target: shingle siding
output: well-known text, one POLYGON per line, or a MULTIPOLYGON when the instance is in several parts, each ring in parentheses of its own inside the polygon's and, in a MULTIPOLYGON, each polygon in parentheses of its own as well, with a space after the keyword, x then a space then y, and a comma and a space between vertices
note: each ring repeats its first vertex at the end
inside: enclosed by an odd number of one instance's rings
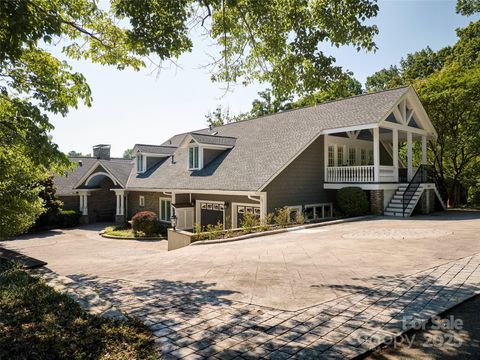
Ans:
POLYGON ((267 211, 272 212, 276 209, 285 206, 293 206, 329 202, 333 202, 335 194, 334 191, 323 189, 324 177, 324 136, 320 136, 277 176, 265 189, 267 192, 267 211))

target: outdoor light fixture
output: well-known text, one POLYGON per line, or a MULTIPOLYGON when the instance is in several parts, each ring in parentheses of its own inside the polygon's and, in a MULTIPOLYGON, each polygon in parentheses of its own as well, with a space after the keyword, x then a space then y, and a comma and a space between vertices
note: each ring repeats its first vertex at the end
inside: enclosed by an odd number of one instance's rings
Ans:
POLYGON ((170 218, 171 222, 171 225, 174 231, 176 230, 177 222, 177 217, 174 213, 170 218))

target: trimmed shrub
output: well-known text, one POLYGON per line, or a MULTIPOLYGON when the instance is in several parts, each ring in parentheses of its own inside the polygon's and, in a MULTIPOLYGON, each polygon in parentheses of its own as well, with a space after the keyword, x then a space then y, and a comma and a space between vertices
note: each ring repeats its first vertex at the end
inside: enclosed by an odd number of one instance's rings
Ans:
POLYGON ((71 210, 61 210, 57 215, 57 222, 59 227, 64 228, 73 227, 78 225, 81 214, 79 211, 71 210))
POLYGON ((135 233, 139 232, 143 232, 147 237, 155 235, 159 229, 159 222, 157 216, 154 212, 146 211, 142 211, 135 214, 132 218, 132 228, 135 233))
POLYGON ((295 218, 296 225, 297 224, 303 225, 305 222, 305 217, 302 213, 298 212, 295 218))
POLYGON ((283 228, 288 226, 290 222, 290 212, 291 214, 290 207, 286 206, 280 209, 277 209, 276 214, 274 217, 274 220, 277 225, 283 228))
POLYGON ((337 191, 337 202, 339 207, 343 214, 347 216, 358 216, 366 214, 368 210, 369 206, 368 198, 366 194, 361 188, 357 187, 345 187, 337 191))
POLYGON ((223 232, 223 224, 219 222, 216 225, 208 224, 207 229, 207 235, 209 240, 212 240, 220 238, 223 232))
POLYGON ((245 212, 243 215, 241 226, 244 232, 248 234, 249 233, 253 232, 253 231, 256 227, 260 226, 260 221, 254 213, 250 212, 245 212))

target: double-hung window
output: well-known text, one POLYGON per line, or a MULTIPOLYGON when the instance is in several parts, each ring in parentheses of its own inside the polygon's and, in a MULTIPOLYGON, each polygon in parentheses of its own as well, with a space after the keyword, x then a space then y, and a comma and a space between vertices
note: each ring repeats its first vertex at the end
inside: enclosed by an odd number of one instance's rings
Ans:
POLYGON ((168 199, 160 199, 160 220, 163 221, 168 222, 170 221, 171 213, 171 201, 168 199))
POLYGON ((367 165, 367 158, 366 149, 362 148, 361 151, 361 165, 367 165))
POLYGON ((200 168, 200 160, 199 147, 197 146, 193 146, 189 147, 189 170, 195 170, 200 168))
POLYGON ((344 151, 343 146, 338 146, 337 151, 337 166, 343 166, 344 164, 344 151))
POLYGON ((144 155, 140 154, 138 154, 136 158, 137 168, 137 173, 140 173, 145 171, 144 166, 144 155))
POLYGON ((335 165, 335 150, 333 145, 329 145, 328 148, 328 167, 334 167, 335 165))
POLYGON ((356 165, 356 148, 349 148, 349 165, 352 166, 356 165))

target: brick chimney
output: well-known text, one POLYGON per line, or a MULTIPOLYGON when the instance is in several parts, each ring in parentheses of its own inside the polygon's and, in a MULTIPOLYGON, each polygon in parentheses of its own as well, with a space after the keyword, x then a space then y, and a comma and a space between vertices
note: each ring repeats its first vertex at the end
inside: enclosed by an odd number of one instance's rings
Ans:
POLYGON ((93 146, 93 156, 98 159, 110 160, 110 150, 111 146, 107 144, 101 144, 93 146))

